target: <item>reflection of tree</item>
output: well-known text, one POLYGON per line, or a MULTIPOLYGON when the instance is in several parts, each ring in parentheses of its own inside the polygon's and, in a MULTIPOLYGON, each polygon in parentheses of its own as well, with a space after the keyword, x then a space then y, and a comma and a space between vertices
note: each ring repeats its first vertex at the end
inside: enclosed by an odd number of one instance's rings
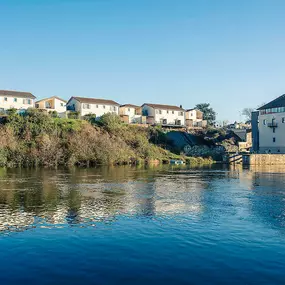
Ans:
MULTIPOLYGON (((204 210, 203 204, 207 203, 205 191, 212 191, 213 180, 225 179, 225 172, 215 173, 210 171, 192 170, 184 172, 178 171, 175 167, 171 173, 169 166, 154 168, 149 168, 144 166, 139 168, 126 166, 127 167, 107 167, 88 169, 82 169, 74 168, 67 170, 27 169, 12 169, 0 174, 0 216, 4 217, 13 214, 14 218, 9 223, 24 227, 28 225, 36 226, 40 224, 47 226, 54 224, 82 225, 102 221, 109 221, 123 215, 137 215, 141 217, 147 217, 157 215, 166 215, 191 212, 197 214, 204 210), (23 219, 24 215, 30 219, 23 219)), ((212 197, 220 195, 215 193, 212 197)))
POLYGON ((284 189, 285 177, 285 172, 281 173, 274 173, 273 169, 271 167, 264 169, 265 168, 257 170, 261 172, 251 172, 252 184, 251 188, 253 194, 250 200, 250 210, 255 216, 259 217, 262 222, 267 226, 279 229, 284 229, 285 225, 285 193, 284 189), (267 170, 271 168, 271 172, 267 172, 270 170, 267 170))
POLYGON ((79 212, 80 210, 81 205, 81 201, 79 192, 73 189, 71 189, 68 194, 66 198, 66 204, 67 210, 66 219, 69 224, 75 224, 80 222, 79 212))

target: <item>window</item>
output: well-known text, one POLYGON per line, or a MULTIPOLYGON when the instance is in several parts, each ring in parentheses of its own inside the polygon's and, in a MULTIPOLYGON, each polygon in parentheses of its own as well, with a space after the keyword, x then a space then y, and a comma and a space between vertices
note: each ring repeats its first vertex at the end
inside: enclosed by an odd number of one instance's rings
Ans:
POLYGON ((90 104, 83 104, 83 109, 90 109, 90 104))
POLYGON ((276 138, 274 136, 273 138, 273 143, 275 143, 276 142, 276 138))
POLYGON ((285 123, 285 117, 282 118, 282 123, 285 123))
POLYGON ((267 120, 265 118, 263 121, 263 125, 266 125, 267 124, 267 120))
MULTIPOLYGON (((130 112, 130 108, 128 108, 129 113, 130 112)), ((115 108, 115 107, 114 106, 114 108, 115 108)))
POLYGON ((36 108, 39 108, 39 104, 36 104, 36 108))
POLYGON ((174 111, 172 111, 172 114, 174 114, 174 111))
POLYGON ((17 102, 17 98, 14 98, 14 102, 17 102))
POLYGON ((116 111, 116 107, 114 105, 113 110, 116 111))
POLYGON ((6 101, 7 103, 8 99, 7 97, 6 97, 4 97, 4 101, 6 101))
POLYGON ((162 114, 162 110, 159 110, 159 114, 162 114))
POLYGON ((105 105, 103 105, 103 109, 105 109, 105 105))
POLYGON ((23 99, 23 104, 29 104, 30 106, 31 102, 31 99, 23 99))
POLYGON ((96 105, 96 108, 98 108, 98 105, 96 105))
POLYGON ((60 106, 63 107, 65 105, 62 103, 60 103, 60 106))
POLYGON ((180 113, 179 111, 179 116, 183 116, 183 111, 181 111, 180 113))
POLYGON ((167 114, 169 114, 169 111, 167 109, 167 114))

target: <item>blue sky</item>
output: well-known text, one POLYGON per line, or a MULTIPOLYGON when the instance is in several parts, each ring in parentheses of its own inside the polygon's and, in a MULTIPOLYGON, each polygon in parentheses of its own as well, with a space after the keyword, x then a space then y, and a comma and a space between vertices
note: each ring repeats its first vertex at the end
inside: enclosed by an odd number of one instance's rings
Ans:
POLYGON ((245 107, 255 107, 285 93, 285 1, 281 0, 108 0, 64 0, 60 1, 52 0, 0 0, 0 89, 31 91, 38 99, 55 95, 67 99, 72 96, 81 96, 112 99, 121 103, 141 104, 146 102, 182 105, 185 108, 192 108, 196 103, 209 102, 217 112, 219 120, 227 119, 231 121, 240 119, 240 111, 245 107))

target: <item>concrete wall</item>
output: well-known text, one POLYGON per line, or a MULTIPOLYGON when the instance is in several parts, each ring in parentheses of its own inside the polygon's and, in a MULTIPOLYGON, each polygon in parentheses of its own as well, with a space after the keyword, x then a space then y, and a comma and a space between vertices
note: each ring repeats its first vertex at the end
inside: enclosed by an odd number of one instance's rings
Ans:
POLYGON ((259 152, 262 153, 285 153, 285 114, 284 112, 282 113, 276 113, 259 115, 258 127, 259 131, 259 152), (268 127, 268 123, 272 123, 272 119, 274 119, 274 122, 277 123, 277 127, 275 128, 268 127), (283 117, 284 118, 284 122, 282 122, 283 117), (275 138, 275 142, 274 143, 273 138, 275 138))
POLYGON ((243 158, 243 163, 246 165, 285 165, 285 154, 251 154, 249 155, 244 155, 243 158))
POLYGON ((5 110, 14 108, 17 109, 24 109, 33 108, 34 106, 34 99, 18 97, 16 97, 0 95, 0 109, 4 109, 5 110), (30 100, 30 104, 29 105, 28 100, 30 100), (6 101, 5 99, 6 97, 6 101), (16 102, 15 100, 16 98, 16 102))

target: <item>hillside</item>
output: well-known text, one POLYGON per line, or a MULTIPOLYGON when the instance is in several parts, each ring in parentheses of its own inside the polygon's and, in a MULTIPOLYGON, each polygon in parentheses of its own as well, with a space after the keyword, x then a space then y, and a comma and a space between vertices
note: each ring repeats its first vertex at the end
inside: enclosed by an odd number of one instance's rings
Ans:
POLYGON ((164 133, 158 128, 150 127, 146 128, 124 124, 121 123, 119 117, 115 115, 109 114, 102 116, 100 120, 96 121, 91 117, 87 120, 53 118, 35 109, 31 109, 24 114, 19 115, 15 111, 11 110, 8 116, 0 126, 0 165, 12 167, 19 166, 39 166, 76 165, 89 166, 101 164, 126 164, 147 163, 155 161, 168 163, 170 159, 175 158, 186 159, 168 150, 167 141, 164 133))

